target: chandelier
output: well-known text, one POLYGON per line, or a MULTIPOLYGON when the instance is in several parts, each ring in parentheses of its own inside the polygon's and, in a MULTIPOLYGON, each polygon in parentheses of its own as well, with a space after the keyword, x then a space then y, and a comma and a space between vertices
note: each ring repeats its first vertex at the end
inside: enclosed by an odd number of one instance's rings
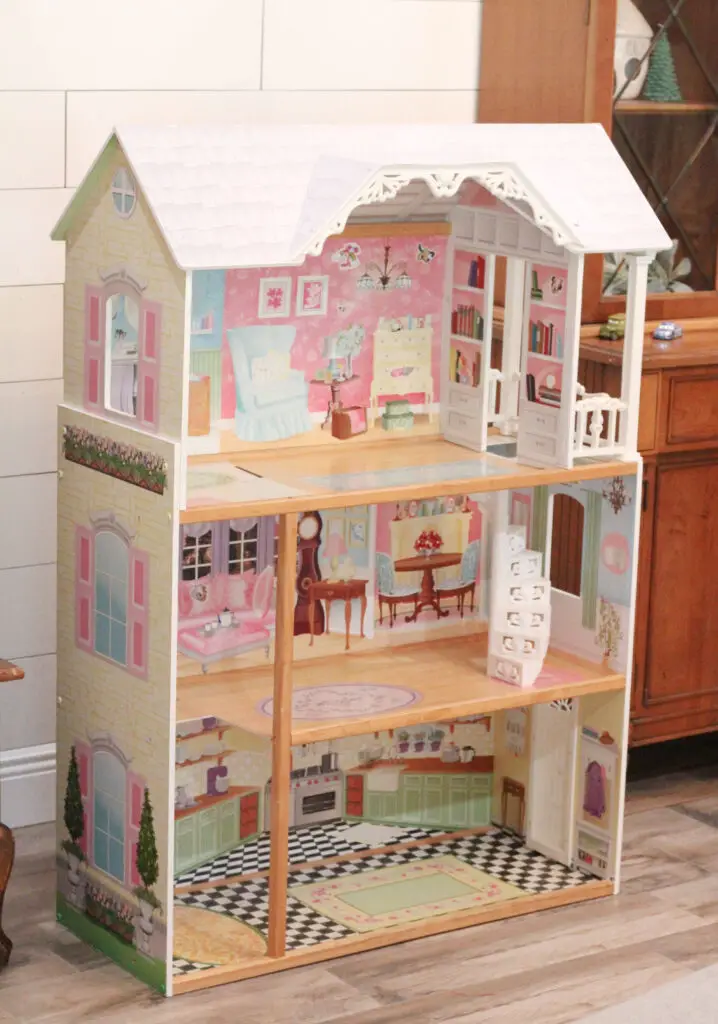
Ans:
POLYGON ((402 262, 392 265, 390 262, 391 244, 385 244, 383 266, 372 262, 368 263, 365 271, 358 280, 357 287, 363 290, 378 290, 385 291, 393 288, 404 289, 412 288, 412 280, 406 270, 406 264, 402 262))

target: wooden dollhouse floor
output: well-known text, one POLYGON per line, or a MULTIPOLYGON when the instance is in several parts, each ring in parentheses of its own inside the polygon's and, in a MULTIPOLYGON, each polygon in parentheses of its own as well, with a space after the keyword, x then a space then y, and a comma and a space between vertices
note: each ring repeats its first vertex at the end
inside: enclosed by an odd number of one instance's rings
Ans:
MULTIPOLYGON (((292 670, 293 706, 292 745, 298 745, 422 723, 429 723, 593 693, 617 691, 625 688, 625 677, 608 667, 582 660, 550 649, 542 672, 533 688, 524 689, 500 682, 486 675, 486 637, 473 635, 340 655, 295 663, 292 670), (364 708, 356 698, 357 687, 409 688, 418 695, 409 705, 382 710, 374 705, 364 708), (311 718, 299 716, 298 705, 306 704, 305 690, 331 687, 330 696, 334 715, 311 718)), ((214 716, 254 734, 269 738, 272 730, 271 701, 273 690, 273 666, 269 665, 218 675, 177 679, 177 721, 214 716)))
POLYGON ((187 508, 181 515, 182 522, 196 522, 247 514, 270 514, 315 508, 325 509, 361 504, 437 497, 448 494, 490 492, 511 486, 515 488, 635 473, 636 464, 602 460, 588 461, 572 469, 528 467, 507 456, 511 447, 503 447, 502 454, 476 453, 438 437, 401 439, 389 444, 366 442, 346 447, 319 447, 216 456, 194 456, 189 463, 187 477, 187 508))
MULTIPOLYGON (((528 848, 519 837, 503 829, 495 828, 485 831, 399 841, 394 849, 368 850, 365 855, 349 855, 345 858, 307 863, 290 871, 287 907, 287 950, 297 951, 451 913, 522 900, 584 886, 593 879, 580 870, 569 868, 528 848)), ((176 893, 175 908, 191 908, 235 921, 266 941, 268 930, 268 876, 255 876, 215 885, 206 883, 196 890, 176 893)), ((195 961, 181 955, 188 947, 175 951, 174 974, 184 976, 241 960, 241 953, 210 960, 211 942, 204 947, 199 939, 192 946, 198 955, 195 961)), ((319 850, 324 843, 331 827, 325 825, 303 831, 316 833, 312 841, 319 850)), ((210 916, 198 918, 206 935, 212 935, 210 916)), ((331 826, 339 834, 350 827, 344 822, 331 826)))

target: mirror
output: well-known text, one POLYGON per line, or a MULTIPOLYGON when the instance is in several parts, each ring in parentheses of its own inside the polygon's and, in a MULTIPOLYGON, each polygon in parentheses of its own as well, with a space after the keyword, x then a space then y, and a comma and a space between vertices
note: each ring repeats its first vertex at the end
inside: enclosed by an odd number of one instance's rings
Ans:
POLYGON ((137 389, 139 306, 131 297, 121 293, 111 295, 107 300, 106 307, 107 322, 106 327, 107 350, 106 361, 107 391, 107 405, 114 410, 133 417, 137 415, 137 389))

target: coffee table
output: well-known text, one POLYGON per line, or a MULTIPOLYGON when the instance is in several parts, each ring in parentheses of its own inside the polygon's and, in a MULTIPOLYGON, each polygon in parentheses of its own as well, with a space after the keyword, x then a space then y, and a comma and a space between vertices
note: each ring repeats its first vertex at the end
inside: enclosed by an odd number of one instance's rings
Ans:
MULTIPOLYGON (((0 970, 6 965, 9 959, 13 944, 2 928, 2 913, 4 898, 13 865, 15 847, 14 840, 11 830, 3 824, 0 816, 0 970)), ((0 659, 0 684, 14 681, 24 678, 24 671, 16 665, 0 659)))
POLYGON ((449 616, 449 610, 440 608, 434 582, 434 570, 461 564, 462 556, 461 552, 438 552, 427 555, 419 555, 397 560, 394 564, 395 572, 415 572, 420 570, 423 574, 419 600, 413 614, 406 616, 405 621, 410 622, 416 621, 418 615, 423 609, 428 607, 435 610, 438 618, 449 616))

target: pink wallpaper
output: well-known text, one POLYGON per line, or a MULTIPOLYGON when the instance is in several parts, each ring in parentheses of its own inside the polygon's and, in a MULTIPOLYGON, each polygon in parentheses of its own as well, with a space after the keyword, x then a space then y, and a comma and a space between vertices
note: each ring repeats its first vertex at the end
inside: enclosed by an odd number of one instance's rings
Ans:
MULTIPOLYGON (((359 379, 341 390, 344 404, 368 405, 373 361, 373 334, 380 318, 419 317, 431 316, 435 334, 433 369, 435 382, 435 394, 439 394, 441 317, 447 240, 445 236, 412 237, 401 236, 394 238, 329 239, 321 256, 307 258, 300 267, 226 271, 224 329, 260 324, 271 325, 293 324, 298 329, 291 357, 293 368, 301 369, 309 380, 327 363, 322 354, 324 338, 355 323, 364 326, 365 336, 360 354, 353 360, 353 369, 359 379), (359 289, 356 284, 371 262, 383 267, 384 245, 391 242, 390 265, 402 264, 412 281, 411 288, 382 291, 359 289), (289 277, 292 281, 290 308, 286 317, 259 318, 259 282, 262 277, 289 277), (328 277, 328 300, 326 314, 296 315, 297 278, 313 275, 328 277), (340 252, 350 242, 356 248, 352 259, 342 259, 340 252)), ((222 417, 231 418, 235 411, 235 394, 231 358, 225 333, 222 345, 222 417)), ((316 384, 309 388, 309 410, 317 413, 326 407, 329 392, 327 386, 316 384)))

